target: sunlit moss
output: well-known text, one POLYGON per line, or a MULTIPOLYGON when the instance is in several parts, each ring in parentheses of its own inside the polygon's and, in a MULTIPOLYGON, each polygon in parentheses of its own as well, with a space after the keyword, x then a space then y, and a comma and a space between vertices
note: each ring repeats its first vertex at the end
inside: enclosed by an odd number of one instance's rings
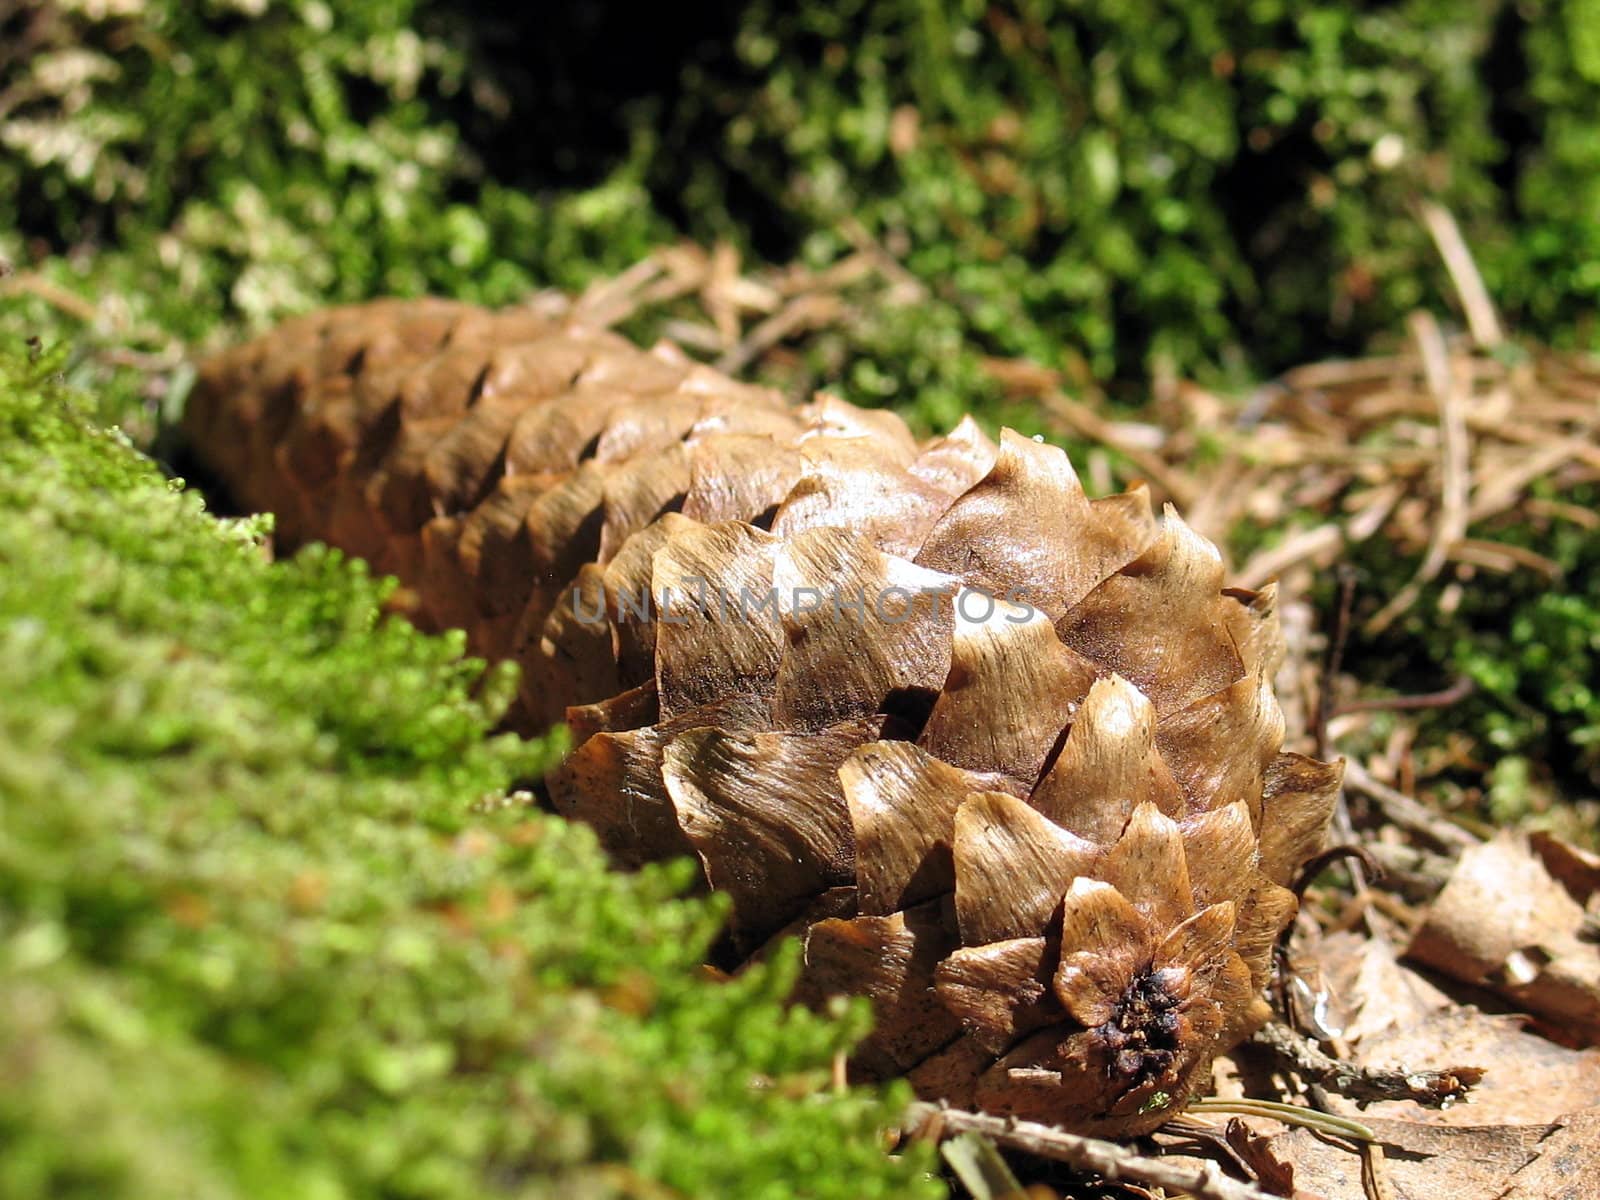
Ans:
POLYGON ((507 698, 507 681, 460 657, 459 639, 426 637, 381 612, 389 585, 328 551, 268 564, 255 522, 217 522, 115 434, 98 429, 53 378, 59 359, 0 351, 0 1012, 0 1193, 8 1197, 421 1197, 675 1195, 740 1197, 937 1195, 924 1153, 888 1158, 878 1137, 905 1093, 827 1095, 830 1061, 863 1030, 863 1010, 832 1020, 783 1007, 797 965, 793 949, 730 985, 707 981, 697 968, 724 910, 717 902, 679 899, 690 878, 681 863, 628 876, 607 872, 586 830, 539 814, 509 788, 540 773, 557 744, 486 736, 507 698))

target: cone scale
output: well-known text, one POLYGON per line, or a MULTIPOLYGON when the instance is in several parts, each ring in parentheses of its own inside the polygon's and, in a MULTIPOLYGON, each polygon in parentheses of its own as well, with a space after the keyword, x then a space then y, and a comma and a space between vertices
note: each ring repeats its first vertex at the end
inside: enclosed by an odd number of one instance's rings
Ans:
POLYGON ((619 864, 690 854, 733 903, 731 938, 744 954, 796 932, 805 940, 802 1001, 853 993, 873 1000, 878 1025, 852 1063, 860 1078, 906 1076, 922 1095, 1113 1137, 1150 1130, 1209 1084, 1211 1060, 1262 1024, 1272 946, 1297 907, 1285 885, 1321 844, 1340 769, 1282 751, 1283 721, 1269 682, 1281 650, 1273 594, 1225 588, 1220 554, 1170 510, 1156 515, 1144 488, 1090 501, 1063 452, 1004 430, 996 443, 968 418, 946 436, 920 445, 897 417, 821 395, 800 406, 691 362, 670 345, 643 351, 616 335, 526 314, 423 299, 378 302, 305 316, 204 363, 185 418, 190 444, 245 505, 277 513, 279 546, 325 540, 400 576, 417 594, 421 624, 466 629, 474 652, 523 667, 512 724, 528 734, 565 720, 575 747, 546 782, 556 809, 591 825, 619 864))

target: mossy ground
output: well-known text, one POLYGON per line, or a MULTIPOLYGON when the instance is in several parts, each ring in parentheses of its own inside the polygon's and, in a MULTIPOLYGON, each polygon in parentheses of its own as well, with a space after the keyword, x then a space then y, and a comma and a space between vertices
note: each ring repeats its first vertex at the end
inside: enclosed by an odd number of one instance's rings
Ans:
POLYGON ((507 677, 461 657, 458 637, 429 638, 381 614, 389 585, 329 551, 268 564, 256 521, 219 522, 115 433, 95 426, 54 378, 60 360, 30 358, 0 350, 0 956, 0 1195, 26 1197, 872 1196, 934 1194, 924 1157, 886 1158, 878 1136, 904 1093, 827 1095, 831 1058, 863 1030, 860 1010, 839 1021, 783 1008, 793 954, 728 985, 702 978, 697 966, 723 915, 719 903, 682 897, 685 863, 625 877, 606 871, 587 831, 535 812, 507 789, 537 774, 557 746, 486 736, 507 696, 507 677))
MULTIPOLYGON (((1600 529, 1593 523, 1520 517, 1496 522, 1483 532, 1512 544, 1536 548, 1559 572, 1555 579, 1530 570, 1509 576, 1479 576, 1472 586, 1457 588, 1454 606, 1442 605, 1443 585, 1428 587, 1409 618, 1381 638, 1354 637, 1350 649, 1367 683, 1413 693, 1429 692, 1462 678, 1473 683, 1474 693, 1445 710, 1420 715, 1424 772, 1444 784, 1440 796, 1469 817, 1496 824, 1536 823, 1588 844, 1600 841, 1595 801, 1600 798, 1600 529)), ((1358 561, 1358 578, 1372 610, 1413 565, 1379 540, 1358 561)), ((1600 512, 1600 489, 1590 485, 1564 492, 1559 499, 1579 511, 1600 512)), ((1338 605, 1331 579, 1319 598, 1330 612, 1338 605)))

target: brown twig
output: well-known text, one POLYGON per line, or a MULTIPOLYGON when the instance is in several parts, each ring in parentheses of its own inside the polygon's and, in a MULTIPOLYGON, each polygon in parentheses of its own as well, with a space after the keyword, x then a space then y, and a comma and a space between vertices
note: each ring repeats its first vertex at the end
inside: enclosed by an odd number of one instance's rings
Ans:
POLYGON ((1483 521, 1513 506, 1531 483, 1552 474, 1567 462, 1593 448, 1575 437, 1535 447, 1533 454, 1520 456, 1510 468, 1480 482, 1469 512, 1469 520, 1473 522, 1483 521))
POLYGON ((1451 560, 1509 574, 1519 569, 1530 570, 1550 580, 1560 579, 1564 572, 1560 563, 1526 547, 1501 542, 1464 538, 1456 542, 1450 553, 1451 560))
POLYGON ((1454 824, 1411 797, 1375 779, 1359 762, 1346 761, 1345 784, 1377 803, 1387 818, 1395 824, 1429 839, 1437 845, 1457 849, 1465 849, 1478 844, 1478 839, 1467 831, 1454 824))
POLYGON ((1047 391, 1040 396, 1042 403, 1076 433, 1107 446, 1121 454, 1152 482, 1159 487, 1175 502, 1186 508, 1196 496, 1195 482, 1172 468, 1156 454, 1133 443, 1089 406, 1073 400, 1059 391, 1047 391))
POLYGON ((651 255, 641 260, 619 274, 593 283, 581 293, 571 307, 572 315, 585 322, 603 328, 609 328, 630 316, 640 305, 639 290, 662 274, 661 256, 651 255))
MULTIPOLYGON (((1300 870, 1296 877, 1292 888, 1297 898, 1304 900, 1305 891, 1322 871, 1334 863, 1346 859, 1354 859, 1370 876, 1373 881, 1382 881, 1385 873, 1384 867, 1372 855, 1367 847, 1355 844, 1334 845, 1312 857, 1300 870)), ((1292 932, 1292 925, 1285 930, 1285 936, 1292 932)))
POLYGON ((1374 841, 1367 849, 1368 854, 1382 869, 1385 888, 1408 903, 1415 905, 1425 905, 1438 895, 1453 874, 1456 859, 1411 844, 1374 841))
POLYGON ((1388 1174, 1385 1151, 1381 1144, 1374 1142, 1359 1144, 1355 1148, 1362 1161, 1361 1179, 1364 1193, 1371 1200, 1399 1200, 1399 1194, 1388 1174))
POLYGON ((1294 534, 1281 543, 1252 557, 1238 573, 1238 586, 1258 589, 1270 580, 1281 577, 1292 568, 1306 562, 1311 562, 1342 549, 1346 542, 1346 523, 1329 522, 1294 534))
POLYGON ((4 285, 0 287, 0 294, 26 293, 35 296, 65 314, 86 323, 93 323, 99 314, 95 305, 70 290, 34 272, 24 272, 7 279, 4 285))
POLYGON ((1464 410, 1465 400, 1463 382, 1458 378, 1437 323, 1429 312, 1413 313, 1410 323, 1421 353, 1428 387, 1438 406, 1440 431, 1440 469, 1439 506, 1425 555, 1415 574, 1378 613, 1367 621, 1366 633, 1377 634, 1412 607, 1424 588, 1447 563, 1451 547, 1466 534, 1471 476, 1471 444, 1464 410))
POLYGON ((1252 1042, 1270 1049, 1304 1078, 1323 1085, 1340 1095, 1360 1103, 1389 1100, 1411 1100, 1429 1107, 1440 1107, 1463 1097, 1485 1076, 1485 1069, 1474 1067, 1450 1067, 1439 1070, 1411 1071, 1401 1068, 1381 1068, 1365 1067, 1327 1055, 1311 1041, 1286 1025, 1274 1022, 1255 1034, 1252 1042))
POLYGON ((1442 258, 1459 298, 1474 340, 1479 346, 1489 349, 1499 346, 1505 338, 1490 296, 1452 213, 1433 201, 1424 200, 1418 205, 1421 218, 1442 258))
POLYGON ((843 313, 845 307, 836 295, 818 292, 800 294, 787 301, 783 308, 755 325, 735 344, 715 361, 717 369, 733 374, 738 373, 779 342, 799 332, 828 325, 843 313))
POLYGON ((1449 707, 1471 695, 1476 686, 1469 677, 1463 676, 1448 688, 1432 693, 1371 698, 1349 701, 1337 706, 1329 715, 1329 719, 1357 712, 1375 712, 1421 710, 1449 707))
POLYGON ((839 230, 858 253, 867 256, 882 275, 891 285, 890 303, 914 304, 926 299, 928 293, 926 285, 873 236, 859 220, 851 215, 840 221, 839 230))
POLYGON ((992 1139, 996 1144, 1100 1175, 1103 1179, 1159 1187, 1205 1200, 1272 1200, 1269 1194, 1256 1186, 1229 1178, 1213 1163, 1196 1164, 1146 1157, 1119 1143, 1071 1134, 1053 1126, 944 1107, 920 1101, 909 1108, 904 1126, 910 1136, 941 1136, 971 1131, 992 1139))
POLYGON ((1328 760, 1330 747, 1328 728, 1334 706, 1332 702, 1333 684, 1341 669, 1351 623, 1356 583, 1355 571, 1347 566, 1341 566, 1338 573, 1339 599, 1327 645, 1312 721, 1316 758, 1328 760))

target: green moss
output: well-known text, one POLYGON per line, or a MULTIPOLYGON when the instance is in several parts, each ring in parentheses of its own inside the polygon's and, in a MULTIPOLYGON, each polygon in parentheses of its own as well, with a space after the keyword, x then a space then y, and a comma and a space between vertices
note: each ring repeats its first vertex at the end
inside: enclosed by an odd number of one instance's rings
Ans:
MULTIPOLYGON (((1482 79, 1498 36, 1515 58, 1519 30, 1498 31, 1503 8, 1418 0, 1379 6, 1150 0, 1111 6, 1044 0, 997 6, 974 0, 782 4, 759 0, 744 6, 740 34, 718 68, 695 80, 670 136, 704 160, 689 174, 678 157, 655 163, 651 186, 684 197, 704 229, 740 230, 739 198, 757 193, 810 256, 825 260, 849 245, 849 219, 893 249, 929 288, 939 328, 954 318, 968 347, 1065 367, 1081 355, 1094 379, 1142 378, 1156 359, 1190 372, 1243 363, 1258 371, 1359 344, 1419 302, 1440 302, 1449 290, 1412 205, 1419 194, 1449 202, 1484 251, 1500 248, 1505 202, 1489 173, 1503 151, 1492 117, 1496 99, 1482 79)), ((926 371, 959 387, 931 347, 899 358, 899 373, 926 371)), ((875 353, 880 331, 869 322, 859 334, 865 356, 875 353)))
MULTIPOLYGON (((1443 202, 1459 217, 1494 294, 1529 337, 1588 342, 1600 272, 1595 220, 1596 6, 1582 0, 1293 4, 1149 0, 1109 7, 1069 1, 718 1, 669 20, 598 23, 590 6, 516 11, 429 1, 139 0, 99 7, 35 0, 56 13, 39 45, 0 35, 0 202, 15 209, 16 231, 0 230, 0 253, 103 305, 99 336, 116 345, 204 341, 221 321, 253 325, 329 300, 434 290, 474 300, 509 301, 535 285, 581 286, 680 234, 731 238, 765 257, 830 261, 868 235, 900 259, 927 290, 911 307, 872 303, 808 350, 813 375, 859 399, 906 407, 931 426, 997 400, 979 355, 1020 355, 1138 396, 1153 363, 1231 383, 1382 338, 1412 307, 1450 308, 1453 290, 1414 208, 1420 196, 1443 202)), ((56 308, 38 300, 10 328, 67 327, 56 308)))
MULTIPOLYGON (((254 327, 329 301, 432 291, 499 304, 521 297, 537 282, 572 287, 634 261, 671 234, 639 186, 640 162, 625 157, 588 186, 548 196, 498 183, 462 135, 461 122, 488 121, 497 93, 469 63, 460 24, 431 20, 419 0, 130 0, 110 6, 41 2, 0 23, 0 255, 100 310, 92 329, 80 330, 73 309, 29 293, 0 311, 0 329, 19 335, 45 330, 84 345, 162 351, 202 342, 222 323, 254 327)), ((87 377, 121 420, 140 415, 143 377, 97 363, 87 377)))
POLYGON ((1525 9, 1527 86, 1518 112, 1539 134, 1520 150, 1523 162, 1516 181, 1515 196, 1520 254, 1515 264, 1494 268, 1492 280, 1501 296, 1524 316, 1530 326, 1567 345, 1594 346, 1596 337, 1595 306, 1600 294, 1600 230, 1594 218, 1600 199, 1600 131, 1589 117, 1600 100, 1600 8, 1588 0, 1544 0, 1525 9))
POLYGON ((693 234, 738 238, 768 256, 828 261, 870 235, 928 287, 910 318, 869 306, 836 341, 831 378, 859 397, 947 412, 951 395, 980 408, 993 398, 974 362, 978 353, 1026 357, 1143 397, 1142 381, 1158 366, 1234 384, 1311 359, 1356 352, 1389 335, 1413 308, 1454 309, 1455 291, 1416 210, 1422 197, 1450 208, 1510 321, 1532 337, 1591 343, 1600 258, 1593 217, 1600 146, 1591 117, 1600 98, 1598 8, 1580 0, 1466 5, 1437 0, 1371 5, 1149 0, 1112 6, 1045 0, 996 5, 976 0, 811 0, 798 4, 755 0, 739 5, 739 31, 686 65, 682 89, 659 104, 664 152, 650 159, 646 182, 663 207, 687 214, 693 234))
MULTIPOLYGON (((1600 585, 1600 531, 1561 517, 1496 523, 1474 533, 1533 549, 1557 565, 1561 576, 1553 583, 1530 569, 1507 576, 1480 571, 1459 579, 1443 578, 1426 589, 1400 626, 1375 639, 1361 636, 1358 625, 1411 577, 1417 559, 1395 553, 1393 545, 1378 538, 1358 548, 1353 563, 1361 581, 1350 655, 1365 680, 1409 692, 1435 691, 1464 676, 1477 685, 1473 695, 1445 710, 1419 715, 1428 745, 1443 746, 1452 738, 1462 739, 1477 769, 1460 775, 1475 784, 1478 771, 1486 772, 1490 808, 1527 810, 1530 778, 1537 777, 1576 797, 1600 788, 1600 585), (1445 590, 1454 582, 1455 605, 1441 613, 1445 590)), ((1566 504, 1593 511, 1600 502, 1600 490, 1589 484, 1560 495, 1566 504)), ((1330 612, 1334 603, 1330 579, 1321 598, 1330 612)))
POLYGON ((679 864, 625 876, 607 872, 587 831, 539 814, 506 789, 539 773, 558 746, 488 736, 511 680, 462 657, 459 638, 430 638, 380 614, 390 585, 326 550, 266 563, 257 521, 217 522, 114 432, 97 428, 56 380, 57 356, 32 360, 0 348, 0 878, 0 1192, 9 1197, 397 1197, 677 1195, 754 1197, 932 1195, 924 1156, 886 1158, 875 1134, 905 1093, 825 1095, 830 1059, 862 1030, 862 1011, 836 1021, 782 1007, 796 965, 793 952, 727 986, 696 972, 723 907, 680 897, 689 877, 679 864))

